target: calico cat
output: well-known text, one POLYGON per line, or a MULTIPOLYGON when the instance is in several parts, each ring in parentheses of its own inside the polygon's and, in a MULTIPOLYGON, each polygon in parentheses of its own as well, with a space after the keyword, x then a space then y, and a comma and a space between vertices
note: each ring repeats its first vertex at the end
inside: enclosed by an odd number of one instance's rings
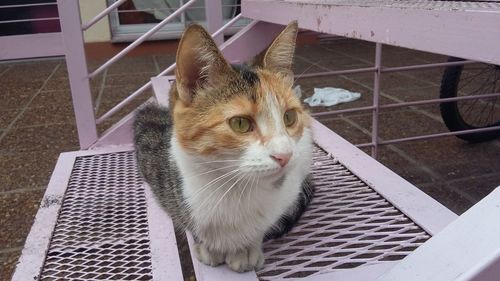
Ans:
POLYGON ((171 87, 169 109, 153 105, 147 106, 138 112, 134 126, 135 147, 140 172, 172 219, 176 227, 189 230, 196 239, 195 252, 201 262, 213 266, 225 263, 233 270, 239 272, 257 269, 263 265, 264 259, 261 247, 263 240, 280 236, 289 230, 298 219, 312 198, 313 190, 308 178, 312 159, 312 140, 309 116, 292 90, 293 76, 291 68, 298 26, 296 22, 291 22, 264 52, 255 58, 251 64, 231 65, 224 58, 209 34, 200 25, 191 25, 182 36, 177 53, 176 83, 171 87))

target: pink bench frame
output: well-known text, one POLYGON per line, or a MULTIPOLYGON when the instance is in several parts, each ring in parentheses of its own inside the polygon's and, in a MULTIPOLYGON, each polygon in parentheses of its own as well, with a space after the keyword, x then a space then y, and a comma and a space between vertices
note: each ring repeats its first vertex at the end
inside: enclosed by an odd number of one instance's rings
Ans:
MULTIPOLYGON (((46 253, 62 202, 74 161, 79 156, 111 153, 131 150, 130 115, 111 128, 100 138, 97 134, 96 125, 114 113, 153 84, 156 93, 166 93, 170 86, 168 77, 159 77, 149 82, 98 119, 94 115, 90 92, 89 79, 128 53, 133 47, 127 48, 92 73, 88 73, 83 46, 82 30, 87 29, 119 4, 113 5, 98 15, 87 24, 82 25, 77 1, 58 0, 72 94, 81 147, 92 150, 63 153, 57 164, 43 200, 52 203, 39 210, 12 280, 30 280, 38 275, 46 253)), ((335 157, 351 171, 430 234, 439 237, 439 232, 456 219, 456 215, 403 179, 315 120, 313 124, 314 137, 316 144, 335 157)), ((307 19, 312 13, 321 11, 313 5, 295 5, 279 1, 248 0, 243 2, 243 15, 251 18, 264 19, 275 24, 255 20, 229 40, 221 44, 224 55, 231 61, 236 62, 245 60, 264 48, 281 29, 280 25, 298 17, 301 27, 352 37, 357 37, 322 27, 333 25, 327 20, 333 17, 326 16, 319 22, 313 23, 317 18, 307 19)), ((157 279, 182 280, 179 274, 179 264, 174 255, 170 256, 163 253, 174 251, 175 245, 170 220, 152 198, 151 193, 145 191, 148 198, 148 218, 150 227, 153 262, 157 279)), ((421 262, 436 252, 432 247, 417 252, 399 263, 395 262, 390 266, 372 268, 368 270, 359 269, 347 272, 320 276, 313 280, 345 280, 347 274, 351 280, 392 280, 381 275, 392 267, 395 278, 415 276, 416 271, 396 272, 409 260, 416 256, 421 262)), ((439 64, 399 68, 382 68, 381 61, 383 40, 374 39, 377 43, 375 67, 370 68, 318 74, 322 75, 374 71, 374 106, 362 109, 374 111, 372 143, 361 146, 372 146, 372 155, 376 156, 377 146, 384 143, 378 141, 378 112, 381 107, 378 102, 380 75, 385 72, 449 65, 439 64)), ((480 248, 476 255, 484 260, 472 260, 467 264, 453 268, 454 273, 467 274, 476 280, 486 280, 476 272, 500 273, 495 265, 500 264, 497 252, 491 254, 480 248)), ((257 280, 255 273, 237 274, 223 268, 210 268, 193 260, 198 280, 257 280)), ((480 218, 480 212, 474 211, 472 215, 457 221, 456 225, 470 227, 470 222, 480 218)), ((500 199, 497 192, 478 207, 490 210, 500 199)), ((130 46, 136 46, 145 40, 156 30, 169 21, 168 17, 151 31, 140 37, 130 46)), ((214 36, 218 36, 241 16, 239 16, 224 26, 209 26, 214 36)), ((472 56, 464 57, 500 64, 500 58, 491 55, 491 60, 472 56)), ((494 230, 483 224, 472 230, 477 237, 483 230, 494 230)), ((499 24, 500 18, 496 15, 484 17, 490 23, 499 24)), ((451 234, 442 234, 437 246, 444 245, 451 234)), ((488 238, 487 242, 495 249, 500 248, 498 241, 488 238)), ((163 76, 175 68, 175 63, 158 75, 163 76)), ((194 2, 188 2, 175 13, 179 13, 194 2)), ((389 105, 389 107, 414 105, 415 103, 389 105)), ((445 134, 416 137, 425 138, 452 134, 445 134)), ((160 95, 156 98, 164 104, 165 98, 160 95)), ((413 140, 409 138, 389 141, 391 142, 413 140)), ((443 252, 447 258, 454 259, 448 252, 443 252)), ((498 215, 494 213, 489 219, 497 219, 498 215)), ((394 41, 384 42, 404 46, 394 41)), ((345 12, 354 13, 349 6, 345 12)), ((456 239, 464 238, 463 231, 456 239)), ((432 268, 424 268, 423 271, 431 272, 432 268)), ((438 99, 424 102, 439 102, 438 99)), ((353 11, 362 14, 364 10, 353 11)))
MULTIPOLYGON (((0 60, 8 60, 32 58, 58 56, 62 56, 65 54, 65 50, 62 38, 62 32, 52 32, 48 33, 39 33, 22 35, 0 36, 0 44, 1 48, 0 55, 0 60), (36 48, 34 48, 33 42, 36 42, 36 48)), ((0 9, 13 8, 24 8, 40 6, 52 6, 57 4, 55 3, 42 3, 40 4, 29 4, 7 5, 0 6, 0 9)), ((29 19, 0 21, 0 28, 4 23, 19 22, 30 22, 44 20, 53 20, 59 18, 27 18, 29 19)))

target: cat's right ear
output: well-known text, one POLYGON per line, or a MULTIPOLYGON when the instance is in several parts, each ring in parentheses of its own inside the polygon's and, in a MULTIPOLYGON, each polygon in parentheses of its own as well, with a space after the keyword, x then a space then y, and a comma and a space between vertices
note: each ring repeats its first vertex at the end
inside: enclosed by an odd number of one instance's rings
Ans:
POLYGON ((187 104, 191 103, 196 93, 196 90, 202 88, 208 84, 217 82, 220 77, 226 76, 233 72, 230 64, 226 61, 209 33, 202 27, 196 24, 192 24, 184 32, 179 44, 176 59, 176 84, 180 99, 187 104))

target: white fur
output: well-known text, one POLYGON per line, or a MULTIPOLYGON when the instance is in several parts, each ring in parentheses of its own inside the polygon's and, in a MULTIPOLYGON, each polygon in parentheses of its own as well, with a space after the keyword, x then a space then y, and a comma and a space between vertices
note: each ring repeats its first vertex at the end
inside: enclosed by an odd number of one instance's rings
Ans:
POLYGON ((268 156, 281 146, 278 145, 284 141, 280 139, 270 142, 270 148, 256 143, 251 145, 242 157, 242 161, 216 162, 209 164, 200 164, 212 161, 234 160, 230 157, 212 159, 186 153, 180 146, 176 138, 172 138, 172 152, 184 180, 183 193, 191 209, 196 235, 204 242, 208 243, 210 248, 225 252, 251 245, 262 240, 264 234, 296 199, 301 189, 301 185, 310 168, 311 161, 312 141, 310 129, 305 129, 302 138, 294 144, 293 153, 288 165, 281 169, 277 163, 268 156), (238 168, 242 169, 249 178, 240 178, 244 174, 235 172, 221 179, 220 177, 238 168), (281 187, 277 187, 273 184, 282 175, 287 175, 281 187), (201 192, 199 190, 210 182, 214 183, 201 192), (234 167, 222 168, 230 165, 238 165, 234 167), (231 192, 226 191, 232 186, 231 192), (220 200, 223 195, 224 199, 220 200))

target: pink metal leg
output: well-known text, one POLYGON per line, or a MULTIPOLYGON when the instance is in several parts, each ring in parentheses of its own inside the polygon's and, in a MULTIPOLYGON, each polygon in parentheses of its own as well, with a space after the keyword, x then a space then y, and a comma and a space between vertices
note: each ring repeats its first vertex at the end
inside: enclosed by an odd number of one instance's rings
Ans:
POLYGON ((372 130, 372 157, 375 158, 377 157, 378 144, 379 138, 378 134, 379 112, 379 104, 380 84, 381 72, 382 64, 381 66, 382 58, 382 43, 376 43, 375 64, 374 82, 373 91, 373 105, 372 130))
MULTIPOLYGON (((209 1, 205 6, 205 10, 207 26, 207 29, 210 34, 212 34, 222 27, 223 25, 222 2, 223 1, 209 1)), ((223 44, 224 40, 224 34, 218 35, 213 37, 217 45, 223 44)))
POLYGON ((58 0, 58 8, 59 12, 63 38, 66 52, 66 61, 71 90, 72 98, 81 149, 85 149, 91 146, 98 138, 96 126, 94 110, 92 100, 87 68, 83 34, 81 30, 81 22, 79 5, 77 1, 67 0, 58 0))

